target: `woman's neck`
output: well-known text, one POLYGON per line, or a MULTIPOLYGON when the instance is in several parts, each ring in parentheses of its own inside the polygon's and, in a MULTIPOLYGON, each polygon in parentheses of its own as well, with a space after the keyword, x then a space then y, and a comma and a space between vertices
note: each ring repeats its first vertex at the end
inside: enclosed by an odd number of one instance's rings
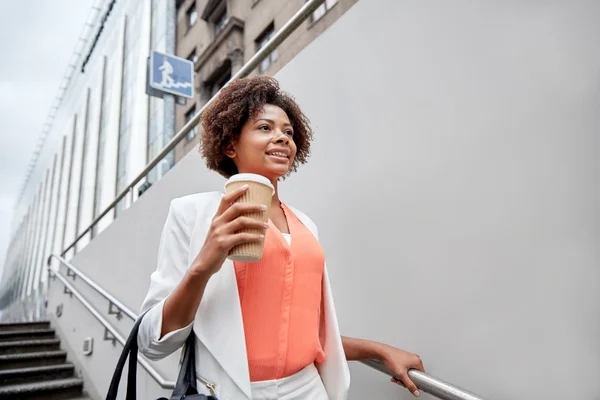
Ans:
POLYGON ((275 190, 272 200, 271 206, 274 207, 278 207, 280 206, 280 202, 278 192, 278 182, 277 180, 270 182, 272 183, 275 190))

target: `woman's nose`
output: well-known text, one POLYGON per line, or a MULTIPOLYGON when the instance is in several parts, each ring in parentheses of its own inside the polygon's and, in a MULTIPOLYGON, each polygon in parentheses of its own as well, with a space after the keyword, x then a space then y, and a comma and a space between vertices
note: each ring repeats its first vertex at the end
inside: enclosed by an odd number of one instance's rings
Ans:
POLYGON ((282 131, 281 130, 277 130, 275 135, 276 143, 288 143, 289 141, 289 136, 282 131))

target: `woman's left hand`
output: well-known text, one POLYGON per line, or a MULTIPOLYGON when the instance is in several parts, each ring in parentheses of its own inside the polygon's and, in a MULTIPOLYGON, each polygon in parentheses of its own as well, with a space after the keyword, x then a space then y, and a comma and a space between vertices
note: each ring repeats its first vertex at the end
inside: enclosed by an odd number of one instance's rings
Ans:
POLYGON ((415 397, 419 397, 420 393, 417 387, 408 375, 408 369, 415 369, 424 372, 424 368, 421 358, 417 355, 394 347, 388 346, 382 355, 382 360, 386 366, 395 376, 390 380, 408 389, 415 397))

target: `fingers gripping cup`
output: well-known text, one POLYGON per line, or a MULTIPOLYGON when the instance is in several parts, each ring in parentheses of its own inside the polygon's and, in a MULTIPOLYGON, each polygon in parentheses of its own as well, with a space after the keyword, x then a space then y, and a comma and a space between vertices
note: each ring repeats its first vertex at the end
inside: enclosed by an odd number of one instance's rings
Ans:
MULTIPOLYGON (((231 193, 244 185, 248 185, 248 190, 240 197, 235 202, 241 202, 265 205, 269 210, 275 190, 270 181, 266 178, 257 174, 242 173, 234 175, 225 183, 225 193, 231 193)), ((254 243, 244 243, 234 246, 231 250, 228 257, 231 260, 245 262, 256 262, 260 260, 263 254, 264 242, 256 242, 254 243)), ((243 215, 265 223, 268 219, 268 211, 262 212, 248 213, 243 215)), ((262 231, 257 229, 244 229, 239 232, 257 233, 261 235, 262 231)))

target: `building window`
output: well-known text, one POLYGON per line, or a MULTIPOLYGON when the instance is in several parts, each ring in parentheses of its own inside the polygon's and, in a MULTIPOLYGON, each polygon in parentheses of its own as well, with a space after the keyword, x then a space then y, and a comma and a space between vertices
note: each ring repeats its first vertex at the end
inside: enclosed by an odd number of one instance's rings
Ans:
MULTIPOLYGON (((185 122, 186 124, 195 116, 196 112, 196 108, 197 107, 193 106, 185 113, 185 122)), ((197 136, 197 126, 195 126, 187 135, 187 140, 190 141, 195 137, 197 136)))
MULTIPOLYGON (((187 58, 190 61, 195 65, 198 60, 198 55, 196 51, 196 49, 194 49, 187 58)), ((195 70, 195 66, 194 68, 194 74, 193 72, 194 79, 198 74, 199 73, 195 70)))
POLYGON ((232 76, 231 71, 231 67, 229 67, 220 77, 215 80, 212 86, 212 96, 215 96, 228 82, 231 78, 232 76))
POLYGON ((215 76, 208 81, 203 82, 202 86, 201 95, 201 101, 206 102, 213 97, 228 83, 232 76, 231 69, 231 63, 228 61, 222 65, 215 74, 215 76))
MULTIPOLYGON (((274 27, 274 23, 272 22, 255 41, 256 45, 257 51, 264 47, 268 41, 272 38, 275 32, 274 27)), ((274 49, 261 63, 259 66, 259 73, 264 73, 278 58, 277 49, 274 49)))
POLYGON ((188 26, 188 30, 195 24, 198 18, 198 15, 196 7, 196 3, 194 2, 190 8, 186 11, 188 26))
POLYGON ((318 7, 313 13, 311 17, 311 22, 315 22, 319 20, 321 18, 332 8, 338 3, 338 0, 325 0, 325 2, 318 7))
POLYGON ((214 38, 218 37, 225 27, 229 19, 228 17, 227 2, 226 0, 208 0, 205 5, 201 15, 201 18, 209 24, 214 33, 214 38))
POLYGON ((226 25, 228 21, 227 10, 228 9, 224 8, 215 16, 214 23, 215 35, 215 39, 222 32, 226 25))
POLYGON ((194 49, 187 58, 190 61, 195 64, 198 60, 198 56, 196 50, 197 49, 194 49))

